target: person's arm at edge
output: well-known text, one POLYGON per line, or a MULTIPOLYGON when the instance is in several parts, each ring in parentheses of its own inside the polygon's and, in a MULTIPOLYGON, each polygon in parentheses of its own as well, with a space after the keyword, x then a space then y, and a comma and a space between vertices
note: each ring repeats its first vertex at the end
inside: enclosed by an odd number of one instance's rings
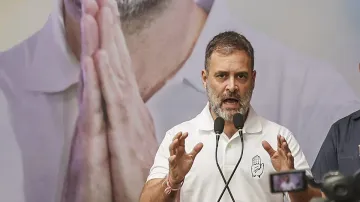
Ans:
MULTIPOLYGON (((338 170, 338 165, 336 147, 336 141, 335 143, 338 133, 338 128, 336 123, 331 126, 331 127, 322 145, 314 163, 312 167, 312 172, 315 180, 321 180, 325 174, 332 170, 338 170)), ((323 198, 326 198, 325 193, 321 192, 323 198)))
POLYGON ((338 130, 335 124, 330 128, 330 129, 321 147, 314 163, 312 167, 312 171, 315 180, 321 180, 323 176, 324 175, 328 172, 334 170, 332 171, 338 170, 338 167, 337 156, 335 139, 338 133, 338 130))

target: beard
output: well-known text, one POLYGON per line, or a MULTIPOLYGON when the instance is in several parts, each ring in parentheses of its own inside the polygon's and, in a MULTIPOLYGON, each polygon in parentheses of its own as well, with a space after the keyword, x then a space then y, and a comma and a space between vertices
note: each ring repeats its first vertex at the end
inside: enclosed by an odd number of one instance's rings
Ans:
POLYGON ((208 99, 210 106, 211 110, 218 116, 222 118, 226 121, 232 121, 234 115, 238 113, 245 115, 247 112, 250 106, 250 101, 252 96, 253 88, 253 84, 251 87, 245 94, 244 96, 241 96, 238 91, 232 92, 226 91, 226 93, 222 95, 217 95, 214 91, 210 86, 208 82, 207 84, 207 88, 206 88, 208 99), (225 100, 229 98, 235 98, 238 102, 239 106, 238 109, 230 109, 224 108, 222 107, 224 100, 225 100))
POLYGON ((171 0, 116 0, 120 14, 122 20, 126 20, 135 19, 148 13, 154 10, 156 10, 163 5, 169 2, 171 0))
POLYGON ((117 3, 123 30, 126 34, 131 35, 135 34, 141 31, 145 28, 150 26, 152 22, 164 13, 168 6, 173 0, 116 0, 117 3))

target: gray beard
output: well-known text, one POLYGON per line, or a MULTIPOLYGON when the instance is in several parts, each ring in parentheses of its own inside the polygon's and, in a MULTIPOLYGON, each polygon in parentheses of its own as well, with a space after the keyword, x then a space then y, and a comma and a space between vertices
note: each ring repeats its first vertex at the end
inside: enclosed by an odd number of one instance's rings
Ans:
POLYGON ((116 0, 120 14, 121 19, 124 20, 129 20, 138 18, 156 10, 158 10, 161 6, 163 9, 163 6, 167 3, 171 1, 172 0, 116 0))
POLYGON ((206 92, 207 90, 207 95, 209 103, 211 109, 217 116, 222 118, 226 121, 231 121, 233 120, 233 116, 237 113, 244 115, 247 113, 250 107, 250 102, 252 95, 253 90, 252 89, 248 91, 245 95, 246 96, 241 97, 239 102, 240 106, 239 109, 235 110, 231 110, 223 109, 221 107, 222 102, 221 101, 221 97, 217 96, 209 85, 207 85, 206 92))
POLYGON ((122 23, 122 27, 124 31, 128 34, 134 34, 149 26, 151 22, 161 15, 168 5, 172 0, 116 0, 118 5, 118 9, 120 13, 120 18, 122 23))

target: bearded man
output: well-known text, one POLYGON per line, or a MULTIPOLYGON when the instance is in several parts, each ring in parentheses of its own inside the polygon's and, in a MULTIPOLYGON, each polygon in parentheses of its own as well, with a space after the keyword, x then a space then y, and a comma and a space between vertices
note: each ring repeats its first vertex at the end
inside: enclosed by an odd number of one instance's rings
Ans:
MULTIPOLYGON (((243 36, 235 32, 228 31, 216 35, 207 45, 205 57, 205 68, 202 72, 202 81, 208 97, 208 102, 202 112, 192 119, 182 123, 168 130, 157 152, 155 160, 141 195, 141 202, 166 202, 179 200, 184 202, 213 201, 218 199, 237 163, 240 157, 241 159, 239 166, 236 170, 221 201, 284 201, 284 195, 280 194, 271 194, 269 176, 271 172, 289 171, 295 169, 306 169, 311 176, 309 165, 299 145, 291 132, 286 128, 257 115, 250 103, 255 84, 256 72, 254 68, 254 51, 250 42, 243 36), (216 135, 213 129, 214 121, 218 116, 225 120, 224 131, 220 136, 218 142, 217 158, 223 175, 221 175, 215 163, 216 135), (239 135, 238 130, 233 123, 233 116, 238 113, 242 114, 245 120, 244 126, 242 130, 243 135, 239 135), (244 146, 243 155, 240 153, 244 146)), ((304 191, 285 194, 292 202, 301 201, 309 201, 312 197, 321 196, 319 190, 309 187, 304 191)))

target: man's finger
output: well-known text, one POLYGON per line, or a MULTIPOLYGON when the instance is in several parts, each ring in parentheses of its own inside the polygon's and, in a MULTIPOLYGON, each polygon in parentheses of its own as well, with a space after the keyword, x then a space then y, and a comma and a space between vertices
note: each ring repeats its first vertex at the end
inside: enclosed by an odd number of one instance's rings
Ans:
POLYGON ((186 132, 181 135, 183 136, 180 136, 179 141, 179 142, 181 146, 185 146, 185 140, 188 136, 188 133, 186 132))
POLYGON ((179 143, 178 139, 176 139, 170 144, 169 149, 170 155, 176 155, 177 154, 176 150, 179 145, 179 143))
POLYGON ((277 135, 277 147, 280 148, 281 148, 281 135, 277 135))
MULTIPOLYGON (((96 70, 99 76, 100 84, 102 90, 102 94, 104 98, 106 106, 106 112, 109 117, 108 119, 109 121, 108 126, 110 134, 115 131, 119 121, 128 121, 126 120, 122 120, 120 113, 125 110, 125 103, 123 103, 117 98, 126 96, 117 88, 114 76, 110 71, 111 68, 109 62, 109 57, 106 51, 100 50, 95 53, 95 64, 96 70)), ((120 136, 117 135, 115 138, 120 136)))
POLYGON ((100 38, 100 48, 106 51, 109 57, 110 70, 109 68, 109 70, 113 76, 118 77, 118 73, 117 72, 122 66, 122 62, 119 58, 119 54, 116 45, 113 28, 114 20, 110 8, 106 7, 101 7, 98 15, 97 20, 99 26, 100 38))
POLYGON ((189 154, 191 157, 192 155, 192 159, 194 160, 199 152, 202 150, 203 146, 203 145, 202 143, 198 143, 189 154))
POLYGON ((94 17, 95 17, 95 16, 99 9, 99 6, 97 2, 93 0, 82 0, 81 5, 82 3, 82 14, 85 15, 83 14, 88 14, 94 17))
POLYGON ((173 140, 178 139, 182 136, 182 132, 178 132, 173 138, 172 140, 175 141, 173 140))
POLYGON ((116 50, 117 54, 115 58, 113 59, 118 59, 117 63, 121 65, 122 66, 116 66, 117 70, 114 70, 118 77, 123 80, 127 79, 127 82, 131 82, 131 85, 136 87, 137 85, 135 75, 132 68, 131 67, 131 59, 126 43, 127 45, 121 26, 120 17, 117 4, 115 0, 97 0, 98 3, 101 8, 105 7, 110 9, 112 17, 112 22, 113 20, 111 32, 112 32, 112 36, 111 40, 115 41, 112 44, 116 50))
POLYGON ((282 149, 283 149, 285 153, 291 153, 291 150, 290 150, 286 141, 285 140, 282 144, 282 149))
POLYGON ((83 112, 84 118, 89 120, 85 122, 87 123, 90 130, 90 134, 103 134, 104 130, 104 125, 102 121, 102 117, 103 115, 101 105, 101 98, 100 87, 98 79, 92 58, 87 56, 82 59, 81 64, 84 77, 84 87, 83 102, 81 107, 84 107, 83 112))
POLYGON ((112 26, 114 22, 114 20, 110 10, 108 7, 101 7, 98 14, 96 19, 99 26, 100 38, 100 45, 101 49, 103 49, 107 51, 111 51, 109 49, 112 43, 113 44, 114 43, 113 36, 112 26))
POLYGON ((129 51, 127 45, 126 41, 121 25, 120 18, 118 17, 116 18, 115 19, 115 23, 113 24, 114 38, 115 44, 119 54, 119 57, 121 60, 122 67, 119 72, 119 77, 122 78, 127 79, 132 85, 137 86, 135 74, 132 67, 131 69, 131 62, 132 63, 129 51))
POLYGON ((110 8, 114 17, 119 17, 120 15, 119 11, 118 10, 118 6, 116 1, 114 0, 97 0, 98 5, 101 7, 102 7, 106 6, 110 8))
POLYGON ((276 152, 267 141, 263 141, 262 144, 263 148, 267 151, 271 158, 275 153, 276 152))
POLYGON ((99 35, 98 26, 96 21, 91 15, 85 14, 81 19, 81 30, 82 50, 82 56, 92 56, 99 47, 99 35))

